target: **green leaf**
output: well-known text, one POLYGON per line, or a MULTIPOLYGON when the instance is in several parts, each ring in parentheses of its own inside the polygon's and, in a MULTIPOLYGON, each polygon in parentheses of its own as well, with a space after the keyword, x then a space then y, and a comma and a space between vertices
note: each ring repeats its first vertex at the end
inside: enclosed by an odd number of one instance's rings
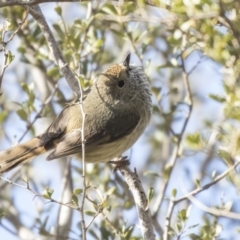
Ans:
POLYGON ((232 166, 234 163, 232 157, 230 153, 224 150, 220 149, 218 152, 218 154, 224 161, 228 166, 232 166))
POLYGON ((78 198, 74 193, 72 196, 72 204, 77 207, 79 206, 78 202, 78 198))
POLYGON ((57 67, 53 67, 47 70, 47 75, 51 77, 54 77, 59 76, 59 68, 57 67))
POLYGON ((56 6, 54 9, 60 17, 61 15, 62 17, 62 8, 60 6, 56 6))
POLYGON ((196 179, 195 182, 198 188, 202 187, 201 186, 201 183, 199 179, 196 179))
POLYGON ((187 219, 187 214, 186 209, 182 209, 179 214, 180 219, 185 222, 187 219))
POLYGON ((73 191, 74 195, 78 195, 82 193, 83 190, 78 188, 75 188, 73 191))
POLYGON ((66 38, 65 37, 65 34, 61 28, 59 24, 54 24, 52 25, 55 30, 62 39, 66 38))
POLYGON ((46 199, 51 199, 51 197, 54 191, 54 189, 52 189, 47 186, 44 190, 43 189, 42 196, 46 199))
POLYGON ((28 86, 24 81, 22 84, 21 82, 21 86, 24 92, 28 95, 29 95, 29 91, 30 93, 28 86))
POLYGON ((200 135, 197 131, 197 133, 187 135, 186 138, 186 142, 191 146, 196 148, 199 147, 201 141, 200 140, 200 135))
POLYGON ((95 212, 88 210, 86 210, 85 213, 86 215, 93 216, 95 215, 95 212))
POLYGON ((175 197, 177 193, 177 189, 173 189, 172 192, 172 196, 175 197))
POLYGON ((17 109, 17 114, 23 121, 27 121, 28 120, 28 116, 24 109, 19 109, 18 111, 17 109))
POLYGON ((3 209, 0 209, 0 219, 4 217, 6 214, 3 209))
POLYGON ((149 176, 156 177, 160 177, 160 175, 158 173, 150 171, 147 171, 142 174, 145 176, 149 176))
POLYGON ((106 13, 110 14, 111 15, 118 15, 118 13, 116 7, 112 4, 109 3, 108 5, 108 3, 104 5, 101 10, 106 13))
POLYGON ((107 191, 106 195, 108 196, 112 195, 116 188, 117 187, 112 187, 107 191))
POLYGON ((213 94, 209 94, 209 97, 215 100, 216 101, 221 103, 226 102, 226 98, 218 95, 213 94))
POLYGON ((15 57, 16 56, 12 55, 11 51, 8 51, 7 54, 7 65, 9 65, 14 59, 15 57))
POLYGON ((189 226, 188 229, 194 228, 198 226, 200 224, 196 224, 189 226))
POLYGON ((22 46, 19 46, 17 49, 19 53, 25 54, 26 52, 26 48, 22 46))
POLYGON ((153 198, 154 194, 154 189, 155 188, 151 187, 150 188, 148 191, 148 205, 153 198))

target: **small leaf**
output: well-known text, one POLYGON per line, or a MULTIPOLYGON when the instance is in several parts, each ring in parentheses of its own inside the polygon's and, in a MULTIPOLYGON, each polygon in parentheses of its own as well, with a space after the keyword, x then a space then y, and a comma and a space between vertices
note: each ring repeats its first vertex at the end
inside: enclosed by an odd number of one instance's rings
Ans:
POLYGON ((118 13, 115 6, 112 4, 108 3, 104 5, 101 10, 106 13, 110 14, 111 15, 118 15, 118 13))
POLYGON ((3 209, 0 209, 0 219, 4 217, 6 215, 3 209))
POLYGON ((47 199, 51 199, 51 197, 54 191, 54 189, 52 189, 47 186, 43 191, 42 194, 43 197, 47 199))
POLYGON ((29 95, 29 91, 30 93, 28 86, 24 81, 22 84, 21 82, 21 86, 24 92, 28 95, 29 95))
POLYGON ((95 212, 88 210, 86 210, 85 213, 86 215, 93 216, 95 215, 95 212))
POLYGON ((65 35, 65 34, 59 25, 60 24, 54 24, 52 25, 55 30, 62 39, 64 39, 65 35))
POLYGON ((142 174, 145 176, 149 176, 156 177, 160 177, 158 173, 150 171, 147 171, 142 174))
POLYGON ((226 211, 230 211, 232 207, 233 203, 232 201, 228 201, 224 206, 224 208, 226 211))
POLYGON ((54 9, 60 17, 61 15, 62 17, 62 8, 60 6, 56 6, 54 9))
POLYGON ((172 192, 172 196, 175 197, 177 193, 177 189, 173 189, 172 192))
POLYGON ((226 101, 225 97, 224 97, 217 95, 213 94, 209 94, 209 97, 215 100, 216 101, 220 102, 221 103, 226 102, 226 101))
POLYGON ((155 188, 151 187, 150 188, 148 191, 148 205, 153 198, 154 194, 154 189, 155 188))
POLYGON ((78 202, 78 198, 74 193, 72 196, 72 203, 73 205, 78 207, 79 206, 78 202))
POLYGON ((232 166, 234 163, 232 157, 230 153, 224 150, 220 149, 218 152, 218 154, 225 162, 228 166, 232 166))
POLYGON ((201 183, 199 179, 196 179, 195 181, 198 188, 202 187, 201 186, 201 183))
POLYGON ((179 214, 181 220, 183 220, 185 222, 187 218, 187 216, 186 209, 182 209, 179 214))
POLYGON ((191 134, 187 135, 186 140, 189 144, 194 145, 199 145, 200 141, 200 134, 198 133, 193 133, 195 134, 191 134))
POLYGON ((112 195, 116 188, 117 187, 113 187, 109 189, 106 194, 108 196, 112 195))
POLYGON ((194 228, 198 226, 200 224, 196 224, 189 226, 188 229, 194 228))
POLYGON ((23 121, 27 121, 28 120, 28 116, 26 112, 22 109, 18 109, 20 110, 17 110, 17 114, 23 121))
POLYGON ((73 191, 74 194, 77 195, 81 194, 83 190, 78 188, 75 188, 73 191))
POLYGON ((8 51, 7 54, 7 65, 9 65, 14 59, 15 57, 16 56, 12 55, 11 51, 8 51))
POLYGON ((59 76, 59 68, 55 67, 53 67, 47 70, 47 75, 51 77, 59 76))

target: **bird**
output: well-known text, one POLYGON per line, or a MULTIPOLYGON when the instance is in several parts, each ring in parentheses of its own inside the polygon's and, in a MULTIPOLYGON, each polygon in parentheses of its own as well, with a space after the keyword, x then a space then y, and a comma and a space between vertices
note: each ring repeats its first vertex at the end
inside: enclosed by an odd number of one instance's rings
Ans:
POLYGON ((134 64, 130 64, 130 53, 122 63, 117 63, 112 65, 100 74, 97 79, 93 84, 89 92, 82 102, 76 101, 66 105, 62 111, 49 126, 46 131, 24 143, 19 144, 8 149, 0 152, 0 173, 3 173, 16 167, 43 153, 51 151, 46 160, 52 160, 67 156, 74 156, 80 159, 82 158, 82 144, 84 139, 85 147, 85 163, 96 163, 107 162, 114 158, 119 156, 131 147, 141 135, 149 123, 152 113, 152 106, 150 85, 142 67, 134 64), (81 107, 85 114, 84 128, 83 125, 83 117, 81 107))

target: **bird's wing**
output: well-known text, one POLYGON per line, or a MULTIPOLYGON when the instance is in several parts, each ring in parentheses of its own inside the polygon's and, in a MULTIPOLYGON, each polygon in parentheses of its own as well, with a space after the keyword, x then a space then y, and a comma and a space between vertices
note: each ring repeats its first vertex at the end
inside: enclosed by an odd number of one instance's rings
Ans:
MULTIPOLYGON (((121 120, 117 119, 117 116, 111 118, 104 123, 99 125, 97 119, 94 119, 96 115, 87 115, 85 123, 85 130, 84 134, 85 140, 85 151, 94 151, 95 146, 103 144, 117 140, 120 138, 132 133, 133 130, 135 129, 139 122, 140 118, 138 114, 130 114, 126 112, 121 115, 121 120), (89 125, 90 124, 95 127, 90 128, 89 125)), ((82 151, 81 129, 75 129, 62 136, 58 141, 56 148, 47 158, 49 160, 78 153, 82 151)))

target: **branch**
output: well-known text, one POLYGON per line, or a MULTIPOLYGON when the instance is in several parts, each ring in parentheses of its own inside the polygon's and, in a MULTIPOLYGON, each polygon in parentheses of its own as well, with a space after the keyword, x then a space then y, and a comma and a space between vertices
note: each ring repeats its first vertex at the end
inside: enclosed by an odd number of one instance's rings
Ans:
POLYGON ((197 194, 207 189, 215 184, 221 180, 233 170, 240 164, 240 161, 236 161, 234 165, 226 170, 226 171, 221 174, 217 177, 211 182, 205 185, 190 192, 174 201, 175 205, 176 204, 184 200, 188 199, 188 198, 197 194))
POLYGON ((208 212, 214 215, 219 216, 227 217, 235 219, 240 219, 240 215, 235 213, 230 213, 226 211, 221 211, 209 208, 206 206, 200 203, 201 204, 197 204, 199 203, 193 196, 207 189, 212 186, 218 182, 222 179, 233 170, 240 164, 240 161, 237 161, 234 165, 221 174, 217 177, 216 176, 215 180, 205 185, 200 188, 196 189, 177 199, 171 198, 170 201, 167 214, 165 225, 165 230, 164 234, 165 238, 163 239, 167 239, 168 237, 168 230, 170 226, 170 222, 174 207, 175 207, 175 205, 184 200, 186 200, 188 199, 197 205, 201 206, 200 208, 207 212, 208 212))
MULTIPOLYGON (((11 1, 6 1, 2 3, 0 3, 0 8, 10 6, 32 6, 37 5, 42 3, 61 2, 92 2, 89 0, 82 0, 84 1, 78 0, 34 0, 26 1, 18 0, 15 0, 11 1)), ((152 6, 156 6, 156 4, 154 0, 146 0, 145 3, 146 4, 152 6)), ((136 2, 133 0, 127 0, 127 2, 136 2)), ((113 0, 113 2, 120 2, 117 0, 113 0)), ((106 1, 101 1, 104 2, 108 2, 106 1)))
MULTIPOLYGON (((43 197, 43 195, 38 193, 31 188, 30 187, 28 182, 26 182, 26 186, 21 185, 12 181, 11 180, 0 175, 0 179, 4 180, 4 181, 8 182, 8 183, 21 188, 26 189, 33 193, 34 194, 34 198, 32 199, 35 199, 35 197, 40 197, 45 199, 47 199, 43 197)), ((69 208, 74 209, 78 211, 80 211, 80 210, 79 206, 78 208, 73 206, 68 203, 63 203, 52 198, 49 198, 49 202, 57 203, 57 204, 68 207, 69 208)))
POLYGON ((147 199, 141 183, 136 172, 136 168, 133 173, 126 164, 121 164, 123 165, 118 166, 118 168, 129 187, 133 195, 133 196, 138 213, 139 220, 140 224, 140 228, 142 233, 143 240, 155 240, 155 236, 152 223, 150 210, 148 205, 148 201, 147 199))
POLYGON ((199 201, 195 198, 195 197, 191 196, 186 197, 194 204, 199 208, 204 211, 218 217, 223 217, 236 220, 240 220, 240 214, 237 213, 224 210, 220 210, 215 208, 211 208, 205 205, 199 201))
POLYGON ((43 15, 39 6, 35 6, 31 8, 30 8, 29 12, 33 17, 35 19, 44 35, 50 49, 55 59, 56 63, 60 69, 63 75, 67 81, 69 85, 77 97, 80 97, 81 94, 79 82, 76 79, 72 71, 65 60, 54 37, 45 19, 44 15, 43 15))

